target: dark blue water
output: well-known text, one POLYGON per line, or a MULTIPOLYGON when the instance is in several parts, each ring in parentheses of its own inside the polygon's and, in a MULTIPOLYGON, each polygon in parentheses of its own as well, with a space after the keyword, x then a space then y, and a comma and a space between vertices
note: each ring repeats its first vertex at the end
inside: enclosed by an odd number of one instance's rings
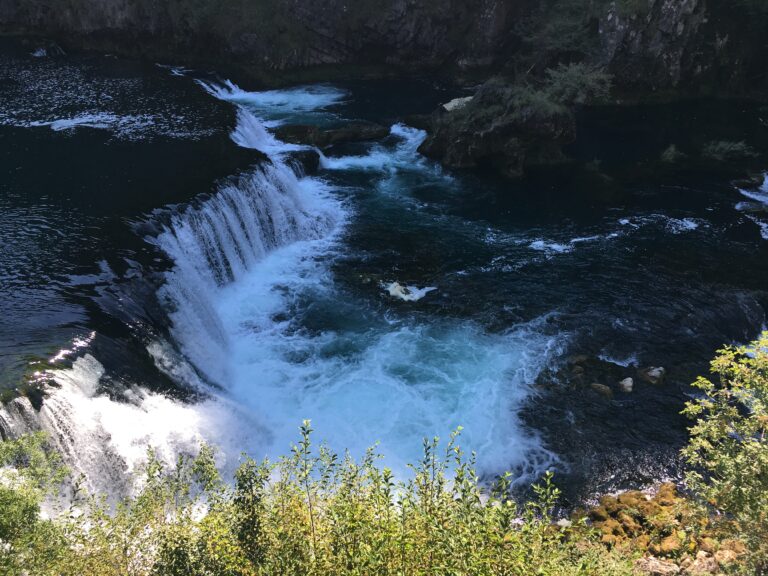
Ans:
POLYGON ((695 118, 715 108, 759 144, 758 109, 709 103, 689 113, 673 106, 642 110, 644 128, 636 126, 637 110, 586 113, 574 155, 604 160, 591 170, 551 169, 514 184, 483 173, 451 174, 416 153, 422 134, 401 124, 383 141, 328 149, 318 176, 297 181, 290 171, 290 148, 263 143, 235 146, 228 134, 242 123, 238 106, 269 128, 276 122, 338 124, 361 118, 389 124, 430 110, 455 94, 426 82, 386 82, 303 88, 274 95, 243 91, 220 101, 193 81, 214 76, 96 57, 34 56, 6 46, 0 64, 0 388, 23 390, 58 417, 88 420, 83 433, 61 441, 74 447, 108 429, 114 452, 130 462, 143 443, 164 442, 169 451, 206 435, 232 449, 278 454, 299 420, 312 417, 322 437, 355 449, 379 441, 396 466, 419 450, 420 438, 461 424, 489 475, 508 465, 530 470, 558 463, 576 487, 638 483, 674 471, 674 454, 684 438, 685 423, 678 415, 692 380, 722 343, 748 341, 764 326, 768 270, 768 242, 761 234, 761 214, 743 210, 745 198, 727 173, 698 170, 653 173, 636 166, 653 162, 672 141, 684 147, 712 138, 695 118), (602 360, 591 376, 610 386, 644 366, 665 366, 669 374, 662 388, 638 383, 634 393, 605 400, 570 382, 561 369, 574 353, 602 360), (391 295, 392 284, 433 289, 417 300, 402 300, 391 295), (72 372, 40 381, 34 372, 75 364, 72 372), (263 156, 252 147, 268 154, 278 171, 262 173, 263 156), (257 242, 248 224, 270 233, 257 242), (631 140, 614 126, 632 126, 631 140), (69 386, 88 392, 75 401, 69 386), (222 263, 217 273, 199 270, 222 263), (120 406, 139 406, 140 416, 120 406), (242 198, 259 199, 246 208, 242 198))

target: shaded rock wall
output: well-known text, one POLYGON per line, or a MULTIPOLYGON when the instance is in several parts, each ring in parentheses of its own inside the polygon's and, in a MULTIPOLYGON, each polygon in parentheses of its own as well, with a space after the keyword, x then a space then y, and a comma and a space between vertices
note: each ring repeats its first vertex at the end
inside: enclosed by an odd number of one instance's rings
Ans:
POLYGON ((622 14, 615 3, 609 5, 599 24, 600 46, 599 60, 614 76, 616 85, 626 91, 637 90, 666 91, 723 95, 764 92, 768 86, 763 68, 764 59, 768 54, 768 2, 763 7, 758 0, 649 0, 647 9, 633 15, 622 14))
POLYGON ((264 70, 283 70, 322 65, 386 65, 406 68, 453 66, 467 68, 490 66, 503 55, 512 22, 527 0, 274 0, 61 0, 0 0, 0 33, 49 35, 66 46, 113 50, 134 55, 171 58, 180 57, 214 61, 223 57, 264 70))

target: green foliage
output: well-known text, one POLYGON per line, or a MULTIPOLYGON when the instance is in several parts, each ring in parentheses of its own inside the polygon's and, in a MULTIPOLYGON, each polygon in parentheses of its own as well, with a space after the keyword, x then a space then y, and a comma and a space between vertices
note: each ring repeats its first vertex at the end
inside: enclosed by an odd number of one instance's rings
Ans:
POLYGON ((671 144, 661 153, 661 161, 668 164, 674 164, 680 162, 686 158, 686 154, 680 151, 675 144, 671 144))
POLYGON ((396 482, 391 471, 376 464, 380 456, 370 449, 360 461, 312 446, 310 422, 303 423, 300 440, 288 456, 275 463, 243 460, 231 485, 222 482, 214 463, 215 452, 204 446, 196 459, 180 458, 174 468, 165 468, 150 450, 145 468, 143 486, 138 494, 110 510, 101 499, 86 498, 49 526, 56 534, 54 550, 38 555, 36 575, 89 576, 194 576, 428 574, 524 575, 631 574, 630 558, 617 552, 609 553, 580 524, 572 528, 553 525, 552 512, 560 494, 548 473, 534 488, 535 498, 521 507, 509 498, 510 475, 502 476, 492 490, 484 489, 474 469, 474 455, 466 456, 456 443, 458 431, 443 449, 437 439, 424 442, 424 454, 407 481, 396 482))
POLYGON ((61 483, 65 474, 57 454, 46 447, 44 434, 31 434, 16 440, 0 442, 0 573, 8 576, 35 573, 41 564, 57 556, 60 543, 60 535, 52 523, 40 518, 41 506, 48 494, 61 483))
POLYGON ((544 90, 552 100, 566 105, 579 104, 604 100, 608 97, 611 87, 611 76, 604 71, 585 64, 575 63, 567 65, 561 63, 556 67, 547 70, 544 90))
POLYGON ((520 117, 531 117, 541 119, 553 118, 559 115, 567 115, 572 105, 598 102, 606 99, 611 91, 611 75, 585 64, 573 63, 567 65, 563 64, 547 69, 544 78, 541 82, 516 85, 512 88, 512 105, 516 115, 520 117))
POLYGON ((620 16, 628 17, 646 14, 650 8, 650 0, 616 0, 616 7, 617 11, 620 16))
POLYGON ((685 414, 697 420, 691 430, 691 440, 682 453, 692 468, 687 475, 688 486, 709 506, 727 515, 733 522, 734 530, 750 546, 754 563, 768 568, 768 333, 764 333, 759 339, 748 346, 724 348, 710 365, 716 381, 700 377, 694 385, 704 393, 702 397, 687 403, 685 414))
POLYGON ((592 23, 600 13, 600 3, 593 0, 545 0, 539 3, 538 10, 521 22, 519 32, 528 48, 534 63, 548 66, 555 60, 563 57, 580 58, 594 53, 598 38, 592 23))
POLYGON ((706 158, 720 162, 742 160, 756 157, 758 155, 746 142, 742 141, 735 142, 729 141, 711 141, 705 145, 702 151, 702 155, 706 158))

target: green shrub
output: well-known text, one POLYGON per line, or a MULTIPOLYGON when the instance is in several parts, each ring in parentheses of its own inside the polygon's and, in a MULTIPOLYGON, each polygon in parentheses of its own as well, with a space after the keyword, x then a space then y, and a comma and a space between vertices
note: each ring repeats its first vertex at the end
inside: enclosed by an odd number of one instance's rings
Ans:
POLYGON ((14 441, 0 442, 0 573, 9 576, 41 573, 48 561, 57 561, 63 539, 63 535, 54 523, 40 518, 41 506, 48 495, 59 486, 65 475, 58 454, 47 447, 44 434, 31 434, 14 441))
POLYGON ((711 141, 705 145, 702 151, 702 155, 706 158, 721 162, 749 159, 759 155, 745 142, 741 141, 736 142, 730 141, 711 141))
POLYGON ((559 496, 549 473, 534 489, 536 498, 520 507, 509 498, 510 476, 501 477, 493 490, 483 488, 474 470, 474 456, 465 457, 453 436, 444 451, 436 440, 424 442, 424 455, 407 481, 395 481, 392 472, 377 465, 378 457, 372 449, 360 461, 312 447, 309 423, 302 425, 300 441, 290 455, 274 463, 245 460, 237 471, 233 485, 222 482, 214 464, 213 451, 205 446, 196 459, 180 458, 175 468, 164 467, 150 451, 141 491, 112 510, 100 499, 86 498, 50 525, 58 536, 51 540, 56 550, 38 554, 35 575, 88 576, 193 576, 430 574, 518 575, 630 575, 631 558, 618 552, 609 552, 581 525, 561 527, 553 524, 552 510, 559 496))
POLYGON ((543 89, 552 100, 565 105, 580 104, 605 100, 609 95, 611 87, 611 76, 605 72, 589 65, 580 63, 561 64, 546 71, 546 78, 543 89))
POLYGON ((691 429, 691 439, 683 453, 691 468, 686 477, 689 487, 708 507, 725 514, 732 523, 734 534, 749 544, 753 566, 768 570, 768 332, 748 346, 727 347, 720 351, 710 366, 716 379, 699 378, 695 384, 703 393, 702 397, 688 403, 684 413, 697 421, 691 429))

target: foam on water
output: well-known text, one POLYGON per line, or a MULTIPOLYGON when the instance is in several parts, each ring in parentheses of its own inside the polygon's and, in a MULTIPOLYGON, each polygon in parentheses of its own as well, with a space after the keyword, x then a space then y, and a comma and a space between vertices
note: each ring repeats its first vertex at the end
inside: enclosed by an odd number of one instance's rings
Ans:
POLYGON ((244 107, 265 119, 281 119, 307 112, 315 113, 319 110, 323 110, 343 102, 347 94, 343 91, 331 86, 319 85, 313 85, 284 90, 276 90, 257 92, 251 92, 243 90, 227 79, 223 84, 212 83, 198 80, 199 84, 210 94, 216 98, 244 107))
MULTIPOLYGON (((459 424, 465 428, 465 445, 478 451, 481 468, 488 471, 552 462, 554 457, 541 447, 536 436, 524 430, 515 412, 530 394, 530 386, 556 344, 531 326, 522 326, 503 335, 487 335, 478 327, 465 322, 391 323, 384 318, 350 321, 353 326, 308 330, 301 322, 303 315, 325 311, 332 316, 342 300, 348 308, 344 316, 364 315, 365 306, 337 293, 329 267, 338 246, 337 231, 348 215, 321 179, 296 178, 279 159, 284 147, 250 111, 241 110, 233 139, 240 145, 268 150, 274 155, 272 172, 262 171, 253 179, 262 186, 280 173, 283 182, 259 197, 241 187, 223 191, 196 210, 180 215, 157 241, 178 265, 168 276, 166 290, 175 304, 173 335, 187 356, 203 374, 219 382, 227 395, 244 408, 265 433, 258 442, 270 455, 281 454, 294 438, 299 421, 312 418, 318 438, 337 450, 348 449, 358 455, 378 440, 392 467, 405 471, 404 462, 418 458, 421 437, 446 436, 459 424), (291 233, 255 245, 239 233, 249 219, 275 233, 287 229, 291 233), (251 208, 239 206, 229 215, 233 193, 257 200, 251 208), (294 225, 288 227, 286 218, 274 218, 275 209, 280 214, 295 210, 294 225), (212 328, 198 325, 201 318, 211 318, 212 328), (186 295, 192 285, 200 288, 193 297, 186 295), (212 333, 221 345, 210 346, 212 333), (269 223, 259 219, 259 214, 270 215, 269 223)), ((415 161, 413 156, 424 133, 397 125, 392 132, 402 143, 373 161, 380 167, 415 161)), ((231 85, 224 88, 207 87, 211 93, 242 102, 264 101, 231 85)), ((268 99, 284 101, 272 92, 268 99)), ((360 165, 347 159, 349 168, 360 165)))
POLYGON ((46 55, 60 55, 60 48, 41 49, 33 53, 34 58, 24 59, 0 57, 0 77, 14 79, 0 86, 0 125, 21 128, 47 127, 66 134, 78 129, 88 128, 109 131, 111 137, 119 140, 136 141, 155 138, 194 139, 209 136, 219 129, 208 124, 210 112, 213 117, 214 105, 210 111, 205 111, 178 98, 176 92, 160 87, 147 94, 145 79, 133 76, 106 76, 95 73, 90 65, 76 65, 64 58, 45 58, 46 55))
POLYGON ((179 453, 196 454, 202 442, 214 443, 222 448, 220 463, 229 473, 235 469, 240 447, 245 443, 254 446, 258 444, 259 426, 235 403, 225 397, 211 398, 193 405, 180 402, 137 386, 127 391, 128 401, 117 402, 98 390, 106 369, 93 356, 87 354, 75 361, 71 369, 51 371, 49 375, 56 384, 39 413, 35 413, 26 398, 18 398, 0 417, 17 421, 25 430, 27 425, 18 421, 34 418, 34 426, 44 429, 62 454, 68 466, 77 474, 82 474, 89 490, 115 496, 130 493, 133 487, 131 475, 145 462, 148 448, 154 448, 159 458, 172 464, 179 453))
POLYGON ((573 246, 569 244, 563 244, 539 239, 534 241, 529 244, 529 248, 533 250, 544 252, 547 254, 560 254, 569 252, 573 250, 573 246))
MULTIPOLYGON (((312 419, 317 438, 339 452, 348 449, 358 457, 377 440, 389 466, 406 475, 405 463, 419 459, 422 437, 447 436, 460 425, 464 428, 462 446, 477 451, 480 472, 496 473, 515 468, 525 482, 557 460, 516 415, 531 393, 536 376, 558 350, 559 340, 545 336, 537 320, 494 335, 471 322, 439 319, 394 319, 375 311, 363 300, 341 293, 333 281, 331 262, 342 249, 339 233, 350 216, 335 190, 319 178, 300 178, 280 159, 286 148, 251 111, 241 109, 233 138, 239 145, 267 151, 272 161, 227 183, 208 199, 174 211, 153 241, 174 263, 159 294, 169 311, 174 348, 154 340, 148 348, 158 367, 177 381, 204 392, 206 400, 189 405, 137 387, 126 392, 131 402, 114 402, 99 390, 105 369, 89 354, 76 361, 72 369, 55 373, 59 386, 45 402, 45 428, 53 430, 74 468, 86 474, 95 488, 115 489, 143 458, 147 446, 154 446, 170 461, 178 451, 193 451, 202 440, 218 445, 229 468, 243 450, 257 457, 285 455, 302 419, 312 419)), ((240 103, 257 102, 306 112, 313 97, 317 107, 328 101, 309 91, 254 95, 229 86, 205 86, 210 93, 240 103)), ((392 133, 403 141, 394 154, 415 154, 419 132, 396 126, 392 133)))
POLYGON ((680 219, 676 218, 669 218, 666 225, 669 231, 674 234, 678 234, 695 230, 699 228, 702 222, 692 218, 684 218, 680 219))
POLYGON ((418 153, 418 149, 426 137, 426 132, 401 124, 396 124, 391 127, 390 135, 398 141, 393 150, 379 144, 374 145, 367 155, 353 156, 329 157, 324 154, 320 153, 320 164, 323 169, 330 170, 385 171, 396 171, 400 169, 412 170, 426 167, 426 162, 418 153))
POLYGON ((763 239, 768 240, 768 218, 765 214, 768 210, 768 172, 764 177, 764 181, 758 190, 753 190, 739 189, 739 192, 754 202, 741 202, 736 205, 736 209, 745 212, 753 212, 746 215, 747 217, 758 226, 761 235, 763 239), (757 215, 762 212, 762 217, 757 215))

